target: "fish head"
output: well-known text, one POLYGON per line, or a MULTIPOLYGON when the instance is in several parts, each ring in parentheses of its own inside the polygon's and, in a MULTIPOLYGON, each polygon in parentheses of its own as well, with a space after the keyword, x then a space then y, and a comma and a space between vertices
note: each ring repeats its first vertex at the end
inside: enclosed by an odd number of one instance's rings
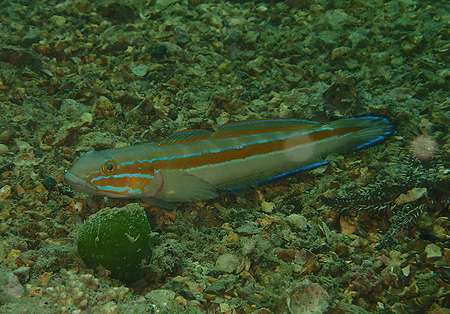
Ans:
POLYGON ((109 149, 111 150, 91 151, 86 153, 76 160, 70 169, 65 172, 65 180, 74 190, 92 195, 100 195, 115 198, 128 198, 151 197, 156 195, 162 186, 162 176, 159 171, 152 168, 151 164, 137 160, 130 160, 126 149, 109 149))

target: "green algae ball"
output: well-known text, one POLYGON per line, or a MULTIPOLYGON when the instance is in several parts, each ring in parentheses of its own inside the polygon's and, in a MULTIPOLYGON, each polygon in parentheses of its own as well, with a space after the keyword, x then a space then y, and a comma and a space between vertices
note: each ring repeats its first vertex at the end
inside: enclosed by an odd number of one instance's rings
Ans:
POLYGON ((151 228, 145 211, 139 204, 130 204, 121 208, 106 208, 98 212, 89 218, 81 227, 78 233, 77 246, 78 252, 83 261, 89 267, 94 268, 101 266, 110 271, 112 277, 125 282, 133 282, 143 278, 148 270, 149 261, 151 257, 152 247, 151 228))

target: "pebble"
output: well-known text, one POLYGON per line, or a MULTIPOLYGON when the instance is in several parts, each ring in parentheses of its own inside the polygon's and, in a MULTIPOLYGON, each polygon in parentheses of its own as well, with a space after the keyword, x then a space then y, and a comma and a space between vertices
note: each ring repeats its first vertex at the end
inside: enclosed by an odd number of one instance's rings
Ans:
POLYGON ((299 230, 304 230, 307 226, 308 222, 306 218, 302 215, 298 214, 292 214, 285 218, 289 225, 290 225, 296 229, 299 230))
POLYGON ((268 9, 268 7, 264 5, 259 5, 256 9, 259 13, 263 13, 267 11, 268 9))
POLYGON ((14 275, 17 277, 21 284, 24 284, 28 282, 30 278, 30 267, 26 266, 22 266, 13 271, 14 275))
POLYGON ((81 115, 80 120, 83 125, 91 125, 93 122, 93 117, 92 113, 88 112, 86 112, 81 115))
POLYGON ((0 155, 3 155, 9 152, 8 146, 4 144, 0 144, 0 155))
POLYGON ((402 204, 413 202, 419 199, 427 194, 427 188, 413 188, 405 193, 401 194, 395 199, 395 203, 398 205, 404 205, 402 204))
POLYGON ((152 303, 160 307, 167 307, 169 303, 170 303, 175 299, 176 293, 173 291, 166 289, 157 289, 150 291, 146 296, 152 303))
POLYGON ((94 131, 85 134, 80 137, 79 142, 79 149, 83 148, 83 150, 93 149, 100 150, 109 148, 114 147, 114 145, 117 140, 112 134, 105 132, 100 132, 94 131))
POLYGON ((266 308, 263 308, 259 309, 251 313, 252 314, 272 314, 274 313, 270 310, 266 308))
POLYGON ((63 16, 55 15, 50 18, 51 22, 52 22, 56 25, 60 27, 64 26, 66 22, 66 18, 63 16))
POLYGON ((331 53, 331 60, 335 60, 346 56, 347 55, 348 55, 351 50, 351 48, 347 47, 338 47, 334 49, 333 49, 331 53))
POLYGON ((219 271, 227 273, 232 273, 236 272, 241 264, 241 261, 239 257, 233 254, 229 253, 225 253, 225 254, 220 255, 216 261, 216 269, 219 271))
POLYGON ((241 250, 243 255, 246 256, 251 254, 255 251, 256 245, 256 240, 252 238, 242 238, 241 241, 241 250))
POLYGON ((254 222, 247 222, 245 223, 236 229, 236 232, 242 234, 251 235, 258 234, 260 231, 258 225, 254 222))
POLYGON ((261 203, 261 208, 263 212, 268 213, 272 213, 272 212, 275 207, 275 203, 271 202, 263 201, 261 203))
POLYGON ((80 117, 79 121, 74 122, 65 124, 57 131, 53 145, 56 146, 69 145, 74 142, 77 138, 81 127, 88 126, 93 123, 93 114, 85 112, 80 117))
POLYGON ((11 129, 6 129, 0 132, 0 143, 7 143, 11 141, 13 139, 14 135, 14 131, 11 129))
POLYGON ((175 299, 175 301, 176 303, 181 305, 186 306, 188 302, 185 298, 181 296, 177 296, 175 299))
POLYGON ((4 304, 13 300, 21 297, 24 293, 24 288, 20 283, 18 279, 13 273, 0 269, 0 304, 4 304))
POLYGON ((289 313, 294 314, 304 314, 302 313, 317 314, 326 313, 329 306, 330 297, 325 289, 321 286, 306 279, 298 285, 289 291, 286 301, 288 307, 289 313))
MULTIPOLYGON (((119 314, 119 309, 116 303, 112 301, 110 301, 100 307, 100 312, 104 314, 119 314)), ((69 312, 68 310, 67 312, 69 312)))
POLYGON ((117 115, 117 109, 113 103, 106 97, 104 96, 99 96, 94 105, 93 112, 96 118, 97 117, 102 118, 113 117, 117 115))
POLYGON ((3 201, 7 199, 11 196, 12 192, 12 187, 10 185, 6 185, 1 188, 0 189, 0 201, 3 201))
POLYGON ((17 139, 15 140, 16 144, 20 152, 27 152, 31 150, 32 150, 32 146, 28 143, 24 141, 17 139))
POLYGON ((53 177, 49 176, 45 176, 42 182, 43 186, 48 190, 52 190, 56 187, 57 183, 55 179, 53 177))
POLYGON ((440 257, 442 256, 442 252, 440 247, 433 243, 426 245, 425 249, 426 257, 429 258, 433 258, 440 257))

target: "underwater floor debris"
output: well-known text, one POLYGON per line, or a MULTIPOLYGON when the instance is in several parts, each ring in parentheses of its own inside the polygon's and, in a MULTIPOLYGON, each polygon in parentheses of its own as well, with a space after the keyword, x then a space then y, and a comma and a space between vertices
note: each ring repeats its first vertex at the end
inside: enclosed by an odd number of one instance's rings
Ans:
MULTIPOLYGON (((365 2, 351 1, 149 1, 74 1, 6 1, 0 11, 0 294, 0 313, 395 313, 449 313, 449 198, 450 124, 448 19, 449 5, 444 2, 402 1, 365 2), (84 152, 160 140, 182 129, 214 129, 228 122, 269 118, 297 118, 324 122, 371 112, 387 116, 395 125, 396 133, 389 141, 357 154, 327 156, 330 164, 283 181, 238 194, 224 193, 214 200, 181 204, 177 208, 163 209, 140 202, 89 197, 76 192, 63 182, 64 171, 84 152), (86 236, 104 247, 121 244, 135 254, 130 274, 103 261, 111 253, 119 261, 117 248, 99 252, 91 262, 79 247, 80 235, 104 213, 137 213, 140 229, 120 224, 121 243, 112 238, 102 238, 91 228, 86 236)), ((115 230, 100 224, 97 229, 114 234, 115 230)))

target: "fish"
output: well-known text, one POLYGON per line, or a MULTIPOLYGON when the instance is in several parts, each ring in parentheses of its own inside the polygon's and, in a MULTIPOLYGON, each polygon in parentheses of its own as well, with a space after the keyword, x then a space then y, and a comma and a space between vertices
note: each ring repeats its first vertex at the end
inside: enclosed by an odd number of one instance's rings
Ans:
POLYGON ((280 119, 254 120, 228 123, 219 127, 214 131, 200 129, 180 131, 158 142, 146 143, 119 148, 87 152, 75 161, 70 169, 65 172, 64 179, 74 190, 92 195, 99 195, 114 198, 143 199, 151 202, 172 203, 198 201, 216 198, 220 192, 237 192, 269 183, 328 164, 327 156, 331 154, 340 154, 363 150, 382 142, 394 133, 394 127, 387 117, 373 114, 345 118, 325 123, 315 121, 296 119, 280 119))

